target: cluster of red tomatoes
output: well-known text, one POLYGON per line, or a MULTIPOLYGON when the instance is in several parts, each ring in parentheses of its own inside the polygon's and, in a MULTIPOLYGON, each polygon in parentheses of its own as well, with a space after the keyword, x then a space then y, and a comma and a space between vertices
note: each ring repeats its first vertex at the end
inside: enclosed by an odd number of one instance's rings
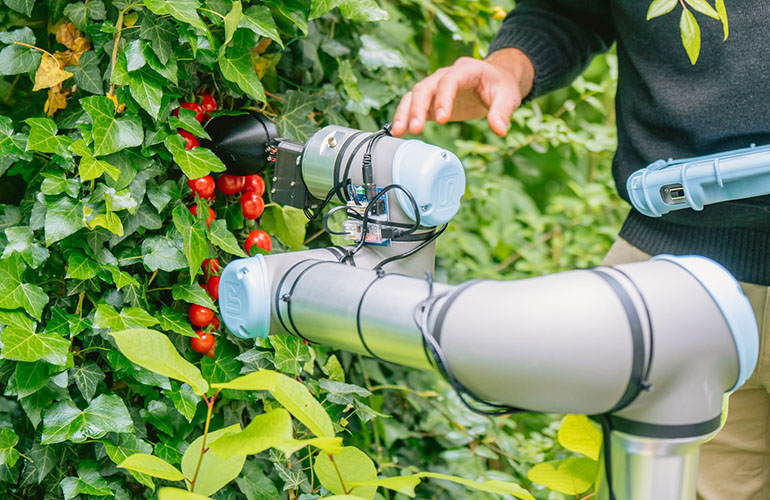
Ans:
MULTIPOLYGON (((265 207, 263 196, 265 192, 265 182, 259 175, 237 176, 222 174, 215 180, 211 175, 187 181, 193 193, 193 197, 197 196, 212 203, 216 200, 216 190, 228 197, 241 194, 238 198, 244 218, 254 220, 261 216, 265 207)), ((201 329, 196 332, 197 338, 191 338, 191 347, 197 352, 214 359, 216 341, 214 334, 220 328, 220 321, 209 308, 195 304, 189 308, 189 319, 193 325, 201 329)), ((204 272, 204 282, 200 284, 214 301, 218 300, 220 265, 216 258, 204 260, 202 267, 204 272)), ((257 249, 267 252, 272 251, 272 241, 270 235, 264 231, 258 229, 250 232, 244 243, 244 249, 249 256, 257 253, 257 249)), ((180 104, 181 108, 190 109, 196 112, 195 118, 200 122, 208 119, 210 112, 217 110, 217 103, 210 94, 202 94, 202 104, 184 102, 180 104)), ((198 146, 198 140, 184 129, 177 130, 186 139, 186 150, 198 146)), ((216 217, 215 211, 209 206, 209 214, 206 221, 209 226, 216 217)), ((197 216, 198 204, 190 205, 189 211, 197 216)))

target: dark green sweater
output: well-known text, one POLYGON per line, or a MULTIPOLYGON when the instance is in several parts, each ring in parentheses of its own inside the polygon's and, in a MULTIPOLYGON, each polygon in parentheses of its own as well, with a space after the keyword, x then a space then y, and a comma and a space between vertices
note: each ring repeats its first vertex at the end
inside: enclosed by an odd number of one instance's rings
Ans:
MULTIPOLYGON (((659 159, 690 157, 756 145, 770 144, 770 3, 766 0, 744 0, 726 3, 730 29, 729 38, 723 42, 723 23, 696 12, 702 39, 700 59, 692 66, 680 39, 679 22, 682 8, 678 3, 673 12, 648 21, 644 20, 651 0, 521 0, 507 17, 490 51, 508 47, 519 48, 529 56, 535 67, 534 97, 567 85, 583 70, 594 54, 604 51, 617 41, 619 77, 616 101, 618 137, 618 148, 612 167, 619 194, 627 201, 626 180, 631 173, 659 159)), ((725 266, 741 281, 770 285, 770 195, 707 206, 703 211, 679 210, 658 218, 648 218, 632 209, 619 235, 647 253, 697 254, 712 258, 725 266)))

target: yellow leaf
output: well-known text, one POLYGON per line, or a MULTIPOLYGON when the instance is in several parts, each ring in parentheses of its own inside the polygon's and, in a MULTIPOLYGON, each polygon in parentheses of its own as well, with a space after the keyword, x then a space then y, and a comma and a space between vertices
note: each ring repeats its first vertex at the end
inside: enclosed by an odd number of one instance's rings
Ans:
POLYGON ((116 94, 108 93, 106 95, 107 99, 108 98, 112 101, 115 107, 117 113, 122 113, 125 109, 125 104, 119 104, 118 99, 116 94))
POLYGON ((50 88, 55 86, 74 75, 72 73, 62 70, 57 59, 47 53, 43 53, 40 64, 35 75, 33 91, 50 88))
POLYGON ((91 46, 90 41, 86 38, 81 36, 76 39, 73 43, 71 49, 76 55, 79 60, 81 54, 87 51, 90 50, 91 46))
POLYGON ((48 97, 44 106, 44 110, 47 116, 52 116, 59 110, 67 108, 66 95, 61 92, 61 85, 57 85, 57 86, 50 88, 48 92, 48 97))
POLYGON ((532 467, 528 473, 528 478, 535 483, 541 484, 553 490, 571 495, 578 495, 586 491, 595 483, 598 471, 598 462, 584 457, 572 457, 567 459, 540 463, 532 467))
POLYGON ((69 22, 59 26, 56 32, 56 41, 64 45, 69 49, 73 50, 73 44, 77 38, 81 37, 81 32, 77 29, 73 23, 69 22))
POLYGON ((71 50, 64 51, 58 51, 53 54, 54 58, 59 62, 60 67, 64 67, 76 65, 79 65, 78 61, 79 57, 71 50))
POLYGON ((492 14, 493 19, 500 20, 504 19, 506 15, 506 12, 504 8, 500 6, 495 6, 493 10, 493 16, 492 14))
POLYGON ((594 460, 598 460, 602 444, 602 433, 593 422, 583 415, 568 415, 563 420, 557 436, 560 444, 567 449, 584 455, 594 460))
POLYGON ((125 16, 124 17, 124 27, 131 27, 136 24, 136 23, 138 19, 138 13, 136 12, 131 12, 131 13, 125 16))

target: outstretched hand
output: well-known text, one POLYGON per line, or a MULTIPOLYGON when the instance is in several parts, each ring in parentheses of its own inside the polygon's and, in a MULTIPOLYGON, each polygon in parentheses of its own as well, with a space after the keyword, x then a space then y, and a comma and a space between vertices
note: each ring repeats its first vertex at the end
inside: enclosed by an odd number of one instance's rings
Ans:
POLYGON ((451 66, 440 69, 415 85, 413 89, 402 98, 393 120, 392 135, 400 137, 407 133, 418 134, 423 130, 427 120, 433 120, 441 124, 451 121, 463 121, 486 117, 493 132, 502 137, 506 134, 512 113, 519 107, 523 98, 531 91, 534 79, 534 69, 528 57, 518 49, 506 48, 495 52, 485 60, 480 60, 462 57, 451 66))

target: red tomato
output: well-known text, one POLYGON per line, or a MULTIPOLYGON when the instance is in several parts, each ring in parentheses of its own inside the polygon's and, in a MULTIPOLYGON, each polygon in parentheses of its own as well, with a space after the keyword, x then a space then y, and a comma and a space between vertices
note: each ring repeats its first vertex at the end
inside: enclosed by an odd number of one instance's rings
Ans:
POLYGON ((214 317, 214 314, 212 310, 204 306, 201 306, 197 304, 194 304, 190 306, 188 313, 189 317, 192 324, 196 326, 203 327, 211 323, 214 317))
MULTIPOLYGON (((187 109, 195 111, 196 115, 195 114, 195 119, 200 122, 203 120, 204 112, 203 108, 199 104, 195 103, 184 102, 180 104, 181 108, 187 109)), ((176 115, 178 117, 178 110, 176 115)))
POLYGON ((202 198, 208 198, 214 194, 215 190, 215 183, 214 179, 210 176, 205 176, 200 178, 194 179, 188 179, 187 183, 194 193, 196 193, 202 198))
POLYGON ((218 331, 220 327, 220 321, 218 317, 216 316, 215 315, 212 321, 209 326, 211 329, 211 331, 218 331))
POLYGON ((254 255, 249 251, 255 244, 257 248, 270 252, 272 248, 272 241, 269 234, 262 230, 251 231, 244 244, 244 249, 248 255, 254 255))
POLYGON ((222 174, 218 179, 216 183, 219 191, 226 195, 232 195, 238 193, 243 189, 245 181, 245 177, 241 176, 234 176, 226 174, 222 174))
POLYGON ((265 189, 265 183, 261 176, 254 174, 245 177, 245 184, 242 192, 255 192, 260 196, 264 195, 265 189))
POLYGON ((243 216, 247 219, 257 219, 262 215, 265 206, 263 198, 255 192, 252 191, 243 193, 240 200, 243 216))
POLYGON ((190 150, 195 147, 199 147, 199 142, 192 134, 183 129, 179 129, 178 132, 185 140, 185 149, 190 150))
POLYGON ((220 277, 218 276, 213 276, 209 278, 206 284, 206 288, 208 293, 212 299, 212 300, 217 301, 218 299, 218 292, 220 277))
POLYGON ((210 276, 217 275, 220 269, 220 264, 216 258, 212 258, 210 259, 205 259, 201 266, 204 272, 204 277, 208 279, 210 276))
POLYGON ((202 331, 196 331, 197 337, 191 337, 190 339, 191 347, 197 352, 203 354, 210 350, 215 343, 215 338, 211 333, 207 333, 202 331))
MULTIPOLYGON (((207 217, 206 222, 208 224, 206 225, 210 227, 211 221, 215 220, 216 216, 216 215, 214 211, 210 206, 209 209, 209 217, 207 217)), ((197 203, 196 205, 192 205, 189 209, 192 214, 197 216, 197 203)))
POLYGON ((209 113, 217 110, 217 102, 209 93, 205 93, 200 96, 202 97, 201 106, 204 112, 209 113))
POLYGON ((215 349, 216 343, 214 343, 208 351, 203 354, 205 356, 211 358, 209 359, 215 360, 215 349))

